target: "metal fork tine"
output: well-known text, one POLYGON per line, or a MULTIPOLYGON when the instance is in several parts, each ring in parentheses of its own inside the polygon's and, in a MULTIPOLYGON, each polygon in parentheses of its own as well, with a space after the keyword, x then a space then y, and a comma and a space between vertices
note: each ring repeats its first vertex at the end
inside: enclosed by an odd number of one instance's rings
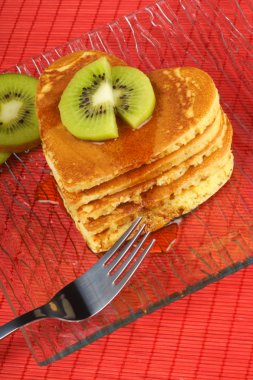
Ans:
POLYGON ((143 237, 136 247, 133 250, 127 258, 122 264, 115 272, 112 277, 114 281, 117 280, 117 279, 124 271, 133 260, 135 256, 136 256, 143 244, 147 238, 149 236, 150 232, 147 232, 143 237))
POLYGON ((98 262, 100 267, 100 265, 104 265, 113 255, 121 246, 126 240, 141 221, 142 217, 138 217, 121 237, 104 255, 98 262))
POLYGON ((113 260, 107 267, 108 271, 109 274, 122 259, 127 253, 137 239, 139 237, 146 225, 144 223, 136 233, 129 241, 125 246, 117 255, 113 260))
POLYGON ((135 262, 127 272, 118 284, 114 285, 119 288, 118 289, 118 290, 122 289, 132 276, 134 273, 138 268, 147 254, 150 250, 155 242, 155 239, 153 239, 143 251, 135 262))

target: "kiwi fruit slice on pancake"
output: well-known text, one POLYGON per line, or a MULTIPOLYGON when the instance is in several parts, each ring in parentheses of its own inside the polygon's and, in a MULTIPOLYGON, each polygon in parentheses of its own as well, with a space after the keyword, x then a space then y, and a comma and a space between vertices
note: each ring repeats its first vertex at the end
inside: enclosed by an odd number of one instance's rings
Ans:
POLYGON ((62 95, 59 105, 60 114, 63 125, 76 137, 81 139, 99 141, 118 137, 118 131, 114 109, 114 102, 111 79, 111 66, 105 57, 102 57, 97 60, 85 66, 76 73, 67 86, 62 95))
POLYGON ((0 74, 0 152, 20 152, 30 148, 38 144, 40 140, 39 135, 38 121, 35 110, 35 94, 38 81, 37 79, 26 75, 10 73, 8 74, 0 74))
POLYGON ((0 165, 6 161, 9 157, 11 154, 12 153, 0 153, 0 165))
POLYGON ((148 77, 141 71, 133 67, 125 66, 116 66, 112 68, 112 81, 114 97, 114 101, 117 114, 133 128, 139 128, 144 122, 148 120, 152 114, 155 106, 156 100, 152 85, 148 77))

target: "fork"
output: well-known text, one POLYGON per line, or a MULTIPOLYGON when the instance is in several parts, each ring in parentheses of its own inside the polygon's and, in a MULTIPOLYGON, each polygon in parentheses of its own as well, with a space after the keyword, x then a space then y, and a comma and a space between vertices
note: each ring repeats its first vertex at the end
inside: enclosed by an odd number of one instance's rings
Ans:
POLYGON ((121 237, 102 258, 85 273, 81 276, 61 289, 48 303, 43 305, 16 318, 0 327, 0 339, 4 338, 19 328, 39 320, 47 318, 54 318, 69 321, 79 321, 93 316, 106 307, 117 295, 128 282, 147 254, 156 240, 154 238, 144 249, 143 245, 149 235, 148 231, 142 238, 140 236, 145 227, 144 223, 128 242, 125 241, 134 231, 142 220, 139 216, 121 237), (118 253, 118 251, 125 242, 126 243, 118 253), (142 252, 137 256, 142 248, 142 252))

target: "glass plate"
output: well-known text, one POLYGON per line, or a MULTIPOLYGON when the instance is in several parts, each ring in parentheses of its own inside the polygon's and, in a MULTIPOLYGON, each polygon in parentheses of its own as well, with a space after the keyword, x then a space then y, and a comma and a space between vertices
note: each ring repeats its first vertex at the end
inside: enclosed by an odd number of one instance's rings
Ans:
MULTIPOLYGON (((123 18, 112 22, 100 29, 91 32, 8 70, 39 76, 46 66, 62 55, 81 49, 93 49, 104 50, 119 56, 132 65, 136 65, 147 71, 161 67, 191 65, 201 67, 212 75, 220 92, 222 106, 231 119, 234 127, 233 149, 235 157, 235 167, 232 178, 215 196, 184 219, 179 228, 175 224, 156 233, 157 244, 130 283, 117 299, 97 316, 81 323, 67 323, 50 320, 45 320, 29 326, 23 330, 27 342, 37 362, 41 365, 48 364, 86 345, 142 316, 179 299, 252 263, 253 259, 253 147, 252 138, 253 81, 253 58, 252 40, 253 28, 248 15, 252 16, 253 6, 251 1, 230 1, 229 15, 213 1, 181 0, 172 7, 169 1, 160 1, 123 18)), ((63 208, 50 176, 50 172, 40 148, 30 153, 15 154, 1 167, 0 184, 0 238, 1 260, 0 276, 2 289, 16 316, 44 303, 60 288, 84 272, 98 259, 89 251, 71 219, 63 208)))

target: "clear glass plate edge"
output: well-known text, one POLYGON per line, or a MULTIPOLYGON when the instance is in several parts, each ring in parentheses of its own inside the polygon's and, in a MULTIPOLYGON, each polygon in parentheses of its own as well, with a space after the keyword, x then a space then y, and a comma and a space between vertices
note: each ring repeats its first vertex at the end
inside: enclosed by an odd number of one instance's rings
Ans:
MULTIPOLYGON (((152 313, 157 310, 183 298, 204 288, 209 285, 218 281, 229 275, 233 274, 240 270, 245 268, 253 264, 253 256, 241 262, 238 262, 222 270, 215 275, 210 276, 196 283, 185 288, 185 290, 181 293, 178 292, 168 296, 158 302, 154 303, 148 307, 147 307, 145 312, 141 309, 133 314, 117 323, 112 323, 109 327, 105 327, 95 333, 91 335, 87 338, 76 343, 70 346, 57 354, 52 356, 41 362, 37 361, 37 363, 41 366, 49 365, 58 360, 63 358, 68 355, 80 349, 113 332, 120 328, 125 326, 135 321, 139 318, 152 313)), ((36 357, 29 340, 24 331, 24 335, 30 349, 34 357, 36 357)))

